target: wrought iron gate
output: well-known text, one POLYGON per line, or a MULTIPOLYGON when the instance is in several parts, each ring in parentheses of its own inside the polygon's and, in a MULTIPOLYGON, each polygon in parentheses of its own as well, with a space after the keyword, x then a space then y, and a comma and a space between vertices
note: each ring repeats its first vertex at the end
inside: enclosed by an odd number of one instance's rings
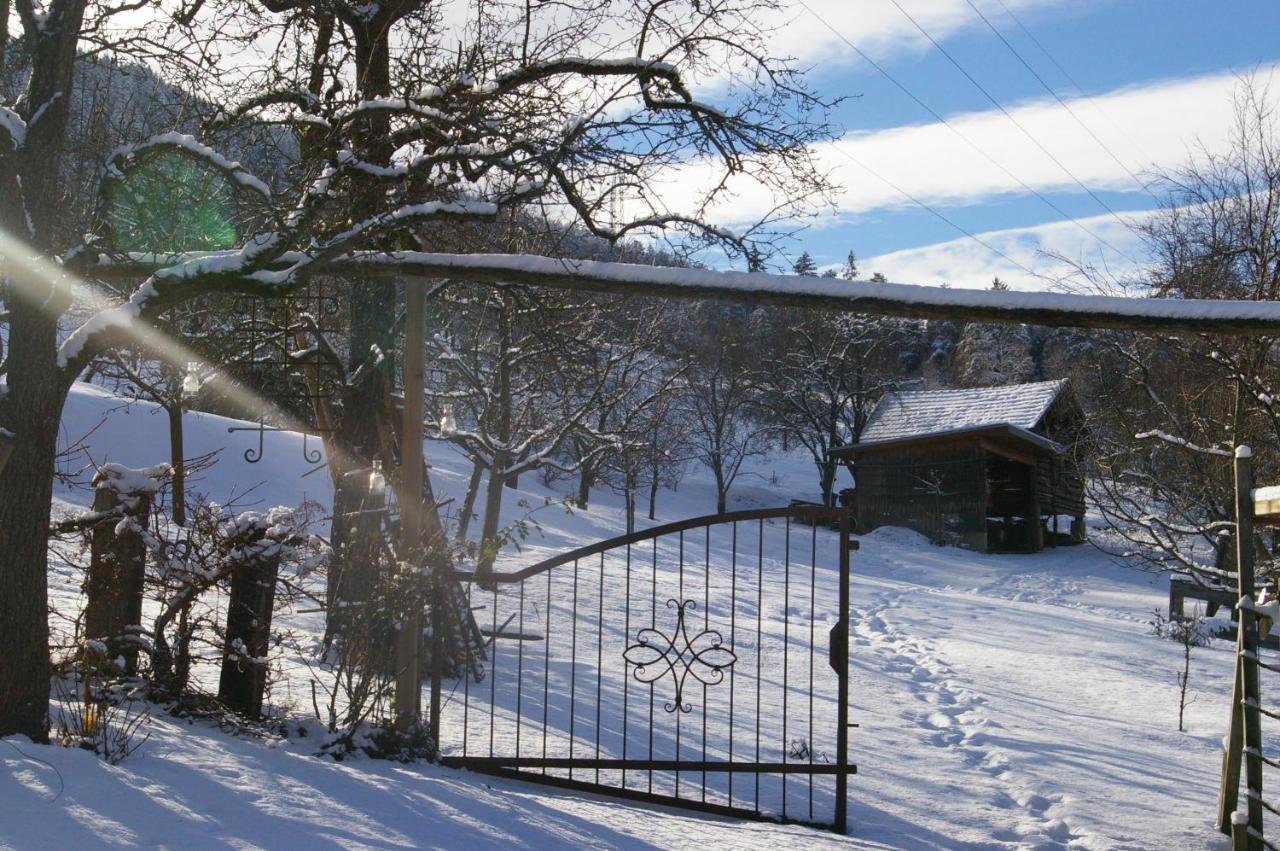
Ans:
POLYGON ((797 507, 721 514, 672 523, 577 549, 517 571, 492 575, 481 585, 473 574, 457 573, 487 644, 485 669, 457 679, 432 682, 439 698, 436 728, 445 765, 717 813, 823 825, 845 832, 848 765, 848 633, 850 517, 844 509, 797 507))

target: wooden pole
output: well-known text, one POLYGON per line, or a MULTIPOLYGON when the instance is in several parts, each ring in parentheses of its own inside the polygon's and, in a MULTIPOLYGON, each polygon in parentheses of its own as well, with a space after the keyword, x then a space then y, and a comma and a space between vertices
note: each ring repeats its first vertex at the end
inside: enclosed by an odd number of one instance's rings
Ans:
POLYGON ((1238 629, 1235 670, 1230 705, 1229 729, 1224 748, 1218 807, 1218 827, 1223 834, 1234 835, 1233 822, 1238 804, 1243 738, 1242 714, 1240 708, 1243 704, 1243 686, 1241 661, 1243 657, 1240 641, 1242 636, 1238 629))
POLYGON ((1238 446, 1235 452, 1235 477, 1237 526, 1236 537, 1239 606, 1239 659, 1243 699, 1237 707, 1242 716, 1244 736, 1244 764, 1247 783, 1248 848, 1252 851, 1262 851, 1263 813, 1262 740, 1260 716, 1260 689, 1258 669, 1258 643, 1257 618, 1252 607, 1254 596, 1253 483, 1251 450, 1246 446, 1238 446))
MULTIPOLYGON (((405 288, 406 324, 403 368, 405 400, 400 451, 400 477, 402 485, 400 497, 401 555, 415 582, 420 584, 423 566, 423 494, 424 380, 425 285, 421 280, 407 279, 405 288)), ((413 595, 414 606, 408 614, 397 638, 396 649, 396 728, 403 733, 419 721, 421 678, 419 652, 422 628, 421 613, 417 607, 418 596, 413 595)))

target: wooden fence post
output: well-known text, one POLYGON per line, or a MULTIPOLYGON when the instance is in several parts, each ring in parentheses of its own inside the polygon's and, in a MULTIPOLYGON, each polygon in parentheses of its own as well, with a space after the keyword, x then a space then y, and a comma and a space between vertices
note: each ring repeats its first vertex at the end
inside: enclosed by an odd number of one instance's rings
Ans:
POLYGON ((1224 743, 1224 748, 1218 806, 1218 827, 1221 832, 1228 835, 1234 835, 1233 821, 1238 804, 1243 736, 1242 715, 1239 708, 1243 705, 1242 694, 1243 687, 1242 678, 1240 637, 1239 630, 1235 660, 1235 671, 1230 704, 1228 735, 1224 743))
POLYGON ((1249 851, 1261 851, 1264 827, 1262 796, 1263 789, 1261 724, 1257 617, 1253 608, 1254 598, 1253 481, 1251 449, 1240 445, 1235 451, 1236 539, 1239 606, 1238 646, 1239 650, 1239 677, 1242 687, 1238 706, 1243 728, 1244 764, 1246 779, 1247 831, 1249 851))
MULTIPOLYGON (((269 649, 275 590, 280 558, 278 546, 274 552, 253 556, 232 573, 230 596, 227 612, 224 653, 220 675, 218 698, 229 708, 249 718, 261 717, 267 672, 266 659, 269 649)), ((253 540, 262 540, 265 532, 265 525, 255 532, 253 540)))
POLYGON ((104 518, 92 527, 90 563, 84 587, 87 598, 84 625, 84 638, 104 642, 107 660, 123 661, 123 673, 136 674, 139 635, 141 625, 147 547, 137 527, 147 522, 152 498, 159 485, 160 468, 134 470, 114 464, 106 464, 94 475, 95 497, 92 510, 104 518))

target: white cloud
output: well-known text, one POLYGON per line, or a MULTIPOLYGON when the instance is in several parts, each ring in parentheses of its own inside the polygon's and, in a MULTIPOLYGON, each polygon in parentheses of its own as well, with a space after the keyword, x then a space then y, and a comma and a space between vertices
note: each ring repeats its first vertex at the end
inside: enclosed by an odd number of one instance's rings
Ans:
MULTIPOLYGON (((1034 277, 1014 263, 995 254, 968 237, 859 259, 859 268, 865 277, 878 271, 894 282, 929 284, 947 283, 959 288, 986 288, 997 275, 1015 289, 1029 290, 1044 289, 1070 270, 1067 264, 1048 255, 1056 255, 1087 264, 1102 266, 1113 276, 1135 271, 1135 264, 1108 251, 1101 253, 1097 242, 1070 221, 1057 221, 1041 225, 977 233, 980 239, 1039 276, 1034 277)), ((1105 214, 1081 220, 1083 225, 1132 257, 1141 259, 1143 255, 1141 239, 1130 229, 1105 214)), ((1126 222, 1137 223, 1150 216, 1150 211, 1122 214, 1126 222)))
MULTIPOLYGON (((1072 178, 1003 114, 995 110, 950 116, 947 121, 960 135, 938 122, 863 133, 848 133, 841 140, 818 147, 817 156, 841 187, 835 210, 844 219, 880 209, 913 206, 905 196, 851 161, 850 157, 928 205, 957 206, 1004 196, 1029 194, 1023 184, 1040 192, 1081 191, 1072 178)), ((1009 107, 1011 113, 1069 172, 1093 190, 1142 191, 1129 172, 1139 175, 1183 164, 1198 146, 1217 152, 1228 146, 1233 113, 1233 94, 1241 82, 1237 74, 1227 72, 1124 88, 1088 99, 1067 100, 1072 109, 1122 162, 1114 160, 1060 104, 1048 98, 1009 107)), ((732 185, 734 194, 712 212, 722 225, 754 221, 778 206, 768 190, 743 178, 732 185)), ((686 210, 715 169, 710 163, 698 163, 673 176, 663 189, 670 208, 686 210)), ((1277 66, 1259 68, 1258 77, 1265 81, 1277 66)))
MULTIPOLYGON (((840 35, 879 61, 900 54, 921 53, 931 48, 929 42, 889 0, 855 3, 850 0, 787 0, 776 16, 778 27, 771 44, 777 54, 793 56, 804 65, 861 64, 862 60, 851 51, 840 35)), ((942 41, 968 29, 985 29, 985 25, 964 0, 899 0, 902 7, 936 39, 942 41)), ((1016 14, 1058 7, 1079 6, 1064 0, 1005 0, 1005 4, 1016 14)), ((997 26, 1013 26, 997 7, 983 10, 997 26)))

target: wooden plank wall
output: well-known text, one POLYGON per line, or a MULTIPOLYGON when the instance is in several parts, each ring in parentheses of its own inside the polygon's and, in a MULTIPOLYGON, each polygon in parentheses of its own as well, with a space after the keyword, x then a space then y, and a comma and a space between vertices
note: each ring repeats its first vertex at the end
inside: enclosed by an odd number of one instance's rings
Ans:
POLYGON ((856 464, 858 503, 858 531, 865 532, 885 525, 906 526, 937 541, 962 544, 966 536, 985 531, 985 470, 982 451, 975 445, 950 443, 903 447, 861 455, 856 464))

